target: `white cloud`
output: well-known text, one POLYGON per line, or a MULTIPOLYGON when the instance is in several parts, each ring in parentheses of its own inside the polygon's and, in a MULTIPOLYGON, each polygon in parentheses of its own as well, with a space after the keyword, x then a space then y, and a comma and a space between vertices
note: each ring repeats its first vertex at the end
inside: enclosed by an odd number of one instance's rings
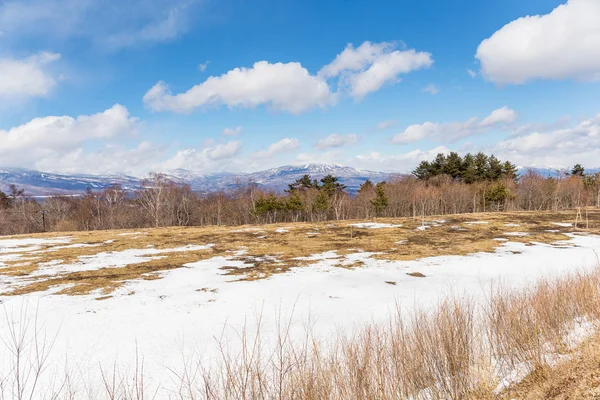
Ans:
POLYGON ((433 62, 431 54, 424 52, 394 50, 394 46, 388 43, 374 44, 366 42, 356 49, 350 44, 332 63, 322 68, 317 75, 313 75, 298 62, 280 63, 271 63, 267 61, 256 62, 251 68, 236 68, 218 76, 211 76, 203 82, 182 93, 172 95, 167 84, 162 81, 157 82, 143 97, 146 107, 154 111, 168 111, 184 113, 200 108, 227 106, 231 108, 252 108, 260 106, 266 106, 272 109, 298 114, 317 107, 325 108, 336 103, 339 93, 348 93, 357 100, 389 83, 394 83, 400 80, 399 75, 430 66, 433 62), (329 85, 328 79, 337 78, 338 90, 335 94, 329 85))
POLYGON ((547 15, 539 15, 520 18, 506 25, 480 44, 475 57, 481 62, 481 71, 484 77, 499 84, 521 84, 534 79, 559 79, 572 78, 580 80, 600 81, 600 16, 600 0, 569 0, 566 4, 560 5, 547 15))
POLYGON ((218 77, 210 77, 204 82, 191 88, 187 92, 175 95, 170 94, 167 85, 163 82, 158 83, 146 93, 143 100, 146 106, 154 111, 189 112, 197 108, 225 105, 231 107, 253 108, 263 104, 275 110, 280 110, 298 114, 315 107, 324 108, 335 101, 335 97, 324 79, 312 75, 298 63, 281 63, 271 64, 266 61, 261 61, 254 64, 252 68, 236 68, 218 77))
POLYGON ((392 143, 400 144, 404 144, 426 139, 437 140, 447 142, 451 142, 477 134, 480 134, 496 128, 505 128, 516 120, 516 113, 512 110, 505 106, 505 107, 495 110, 489 115, 482 119, 475 117, 469 119, 465 121, 444 123, 440 123, 426 122, 422 124, 409 125, 404 132, 398 134, 391 139, 392 143))
POLYGON ((468 75, 472 78, 475 78, 477 75, 477 73, 471 69, 467 69, 467 71, 468 75))
POLYGON ((220 144, 209 150, 207 154, 210 159, 217 160, 229 158, 239 153, 241 149, 241 141, 231 141, 225 144, 220 144))
POLYGON ((428 85, 422 89, 422 92, 427 93, 434 95, 438 93, 439 93, 440 89, 436 86, 434 84, 430 84, 428 85))
POLYGON ((253 153, 253 157, 258 158, 268 158, 278 154, 283 153, 290 152, 295 150, 299 147, 300 143, 298 139, 294 138, 284 138, 270 145, 266 150, 258 151, 253 153))
POLYGON ((447 154, 451 151, 442 145, 428 150, 417 149, 406 153, 394 155, 384 155, 377 151, 373 151, 358 155, 351 161, 353 165, 358 165, 362 168, 384 171, 408 173, 416 167, 420 161, 433 159, 439 153, 447 154))
POLYGON ((376 128, 379 130, 383 130, 394 127, 396 125, 397 121, 395 120, 386 120, 388 121, 384 121, 378 124, 377 124, 376 128))
POLYGON ((207 68, 210 62, 211 61, 207 61, 198 65, 198 69, 200 72, 204 72, 207 68))
POLYGON ((341 85, 348 87, 351 96, 358 100, 362 99, 365 95, 378 90, 386 84, 395 83, 400 81, 399 75, 423 68, 427 68, 433 64, 432 54, 425 52, 418 52, 414 49, 406 50, 396 50, 394 45, 386 42, 375 44, 367 41, 356 49, 349 43, 342 53, 336 56, 333 62, 323 67, 319 72, 319 76, 330 78, 341 75, 341 85))
POLYGON ((179 36, 187 30, 194 15, 193 8, 199 0, 155 0, 151 1, 137 0, 123 0, 109 5, 103 0, 8 0, 0 3, 0 25, 9 40, 23 38, 38 37, 63 39, 82 38, 113 48, 119 48, 148 43, 169 41, 179 36))
MULTIPOLYGON (((126 108, 117 104, 103 112, 91 115, 84 115, 74 118, 67 116, 51 116, 34 119, 24 124, 8 130, 0 130, 0 157, 3 165, 8 166, 12 165, 35 168, 42 167, 56 170, 70 159, 81 159, 82 147, 85 142, 92 140, 104 140, 134 135, 140 126, 137 119, 130 116, 126 108)), ((78 166, 83 170, 93 167, 101 170, 102 166, 83 163, 78 166)))
POLYGON ((46 52, 42 52, 24 59, 0 58, 0 97, 9 97, 13 98, 30 97, 46 97, 57 84, 50 69, 51 64, 60 59, 60 54, 46 52))
POLYGON ((242 127, 240 126, 235 127, 237 128, 225 128, 222 132, 223 135, 230 136, 236 136, 241 133, 242 129, 242 127))
POLYGON ((564 128, 542 133, 535 132, 522 136, 505 140, 490 147, 492 151, 520 165, 529 166, 568 167, 578 163, 588 167, 600 167, 600 113, 593 118, 583 121, 573 128, 564 128))
POLYGON ((345 71, 358 71, 363 70, 371 65, 386 51, 391 51, 394 47, 391 43, 383 42, 378 44, 366 41, 355 49, 352 44, 348 44, 345 49, 341 53, 337 55, 333 62, 325 66, 319 71, 319 75, 327 78, 331 78, 339 75, 345 71))
POLYGON ((319 141, 315 144, 315 148, 320 149, 337 148, 351 145, 356 143, 359 139, 358 135, 352 134, 346 135, 342 135, 335 133, 319 141))

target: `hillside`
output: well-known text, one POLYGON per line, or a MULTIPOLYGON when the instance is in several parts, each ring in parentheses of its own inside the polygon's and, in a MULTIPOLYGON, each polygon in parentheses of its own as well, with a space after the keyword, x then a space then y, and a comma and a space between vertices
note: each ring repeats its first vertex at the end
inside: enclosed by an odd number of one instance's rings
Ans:
MULTIPOLYGON (((205 174, 195 171, 180 169, 166 172, 167 176, 175 181, 189 184, 194 191, 205 192, 234 189, 244 184, 255 183, 263 188, 282 191, 292 182, 306 174, 310 175, 314 178, 319 179, 328 174, 340 177, 343 184, 347 185, 350 192, 355 192, 366 179, 377 182, 389 179, 396 174, 374 171, 362 170, 354 168, 328 164, 306 164, 298 166, 287 166, 249 173, 230 173, 226 172, 209 174, 205 174)), ((35 196, 45 196, 59 194, 69 195, 84 193, 87 189, 96 190, 101 190, 106 187, 117 184, 128 190, 140 189, 143 178, 119 174, 101 175, 77 174, 71 175, 50 173, 18 168, 0 168, 0 190, 5 190, 11 183, 25 189, 28 194, 35 196)))

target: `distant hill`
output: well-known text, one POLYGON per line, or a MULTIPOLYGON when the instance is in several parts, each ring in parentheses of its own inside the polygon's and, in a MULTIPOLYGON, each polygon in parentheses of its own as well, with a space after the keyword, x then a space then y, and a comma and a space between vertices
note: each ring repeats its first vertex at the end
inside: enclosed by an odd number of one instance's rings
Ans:
MULTIPOLYGON (((570 170, 557 168, 549 168, 527 167, 519 167, 518 170, 519 174, 523 174, 529 170, 531 170, 540 175, 546 177, 557 177, 562 174, 566 174, 570 172, 570 170)), ((600 168, 595 168, 591 169, 585 169, 586 174, 594 174, 600 172, 600 168)))
MULTIPOLYGON (((166 175, 175 181, 189 184, 193 190, 206 193, 226 189, 233 189, 247 183, 253 182, 264 188, 282 191, 292 182, 306 174, 317 179, 329 174, 339 177, 342 183, 348 186, 349 192, 355 192, 363 182, 369 179, 375 182, 386 180, 400 174, 395 174, 364 170, 343 166, 328 164, 307 164, 305 165, 285 166, 252 173, 227 173, 203 174, 199 172, 182 169, 167 172, 166 175)), ((20 168, 0 168, 0 190, 6 190, 11 183, 25 189, 26 193, 33 196, 68 195, 80 194, 89 189, 99 191, 114 184, 118 184, 129 190, 135 190, 141 187, 142 178, 119 174, 100 175, 80 174, 71 175, 50 173, 20 168)))
MULTIPOLYGON (((364 170, 350 167, 331 164, 310 163, 303 165, 288 165, 257 172, 247 173, 235 173, 225 172, 208 174, 182 169, 173 170, 166 173, 169 178, 175 181, 189 184, 193 190, 206 193, 222 190, 234 189, 242 185, 253 182, 263 188, 279 191, 286 189, 288 184, 307 174, 314 178, 319 179, 329 174, 339 177, 342 183, 348 186, 348 190, 352 193, 356 192, 362 183, 368 179, 377 182, 391 179, 406 174, 364 170)), ((140 189, 143 178, 119 174, 98 175, 84 174, 75 174, 71 175, 50 173, 20 168, 0 168, 0 190, 6 191, 10 183, 25 189, 26 193, 33 196, 70 195, 80 194, 89 189, 99 191, 114 184, 118 184, 129 190, 140 189)), ((531 169, 545 177, 558 176, 561 170, 548 168, 519 167, 519 174, 531 169)), ((585 171, 591 173, 600 172, 600 168, 585 171)))

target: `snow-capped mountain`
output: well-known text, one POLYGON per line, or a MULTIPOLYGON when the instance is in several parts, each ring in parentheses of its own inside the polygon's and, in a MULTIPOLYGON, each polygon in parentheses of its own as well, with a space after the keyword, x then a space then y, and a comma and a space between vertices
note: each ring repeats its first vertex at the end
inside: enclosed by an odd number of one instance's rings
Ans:
MULTIPOLYGON (((532 171, 544 177, 553 177, 555 178, 562 175, 566 175, 570 173, 571 169, 561 168, 553 168, 531 167, 518 167, 518 173, 523 174, 528 171, 532 171)), ((586 169, 585 172, 587 174, 595 174, 600 172, 600 168, 593 168, 591 169, 586 169)))
MULTIPOLYGON (((206 174, 200 172, 182 169, 173 170, 166 173, 169 178, 177 182, 189 184, 193 190, 206 193, 221 190, 230 190, 249 183, 255 183, 263 188, 279 191, 286 189, 288 185, 304 175, 309 175, 314 179, 319 179, 329 174, 339 177, 341 182, 346 185, 351 193, 356 192, 362 183, 368 179, 377 182, 390 179, 403 174, 390 173, 357 169, 352 167, 329 164, 307 164, 305 165, 288 165, 257 172, 245 173, 237 173, 225 172, 206 174)), ((82 194, 89 189, 96 191, 100 191, 112 185, 117 184, 130 191, 138 189, 142 186, 143 178, 119 174, 98 175, 84 174, 76 174, 72 175, 49 173, 19 168, 0 168, 0 190, 6 191, 11 183, 21 188, 25 189, 26 193, 33 196, 68 195, 82 194)), ((530 169, 539 174, 546 177, 557 177, 561 172, 567 172, 559 169, 519 167, 519 173, 524 173, 530 169)), ((598 173, 600 169, 589 169, 585 173, 598 173)))
MULTIPOLYGON (((233 173, 225 172, 208 174, 182 169, 173 170, 166 173, 169 178, 175 181, 189 184, 193 190, 203 192, 232 189, 248 183, 255 183, 262 187, 279 191, 285 190, 288 184, 307 174, 314 179, 319 179, 329 174, 339 177, 342 183, 348 186, 349 191, 354 192, 367 179, 377 182, 389 179, 397 174, 363 170, 344 166, 325 164, 307 164, 305 165, 291 165, 250 173, 233 173)), ((141 187, 143 178, 118 174, 102 175, 76 174, 72 175, 48 173, 32 170, 17 168, 0 168, 0 190, 5 191, 11 183, 25 189, 26 193, 33 196, 80 194, 89 189, 98 191, 117 183, 128 190, 135 190, 141 187)))

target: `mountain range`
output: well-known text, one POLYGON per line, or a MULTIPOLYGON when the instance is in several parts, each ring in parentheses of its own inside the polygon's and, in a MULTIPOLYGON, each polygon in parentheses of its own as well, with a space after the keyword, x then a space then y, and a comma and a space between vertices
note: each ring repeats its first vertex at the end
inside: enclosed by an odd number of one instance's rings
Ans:
MULTIPOLYGON (((308 164, 304 165, 289 165, 257 172, 247 173, 230 173, 226 172, 210 174, 204 174, 194 171, 179 169, 165 173, 168 178, 177 182, 189 184, 193 190, 205 193, 215 191, 232 189, 248 183, 255 183, 263 188, 279 191, 286 189, 288 184, 308 173, 313 179, 319 179, 329 174, 339 177, 341 182, 347 186, 350 192, 355 192, 363 182, 369 179, 375 182, 386 180, 402 174, 387 173, 376 171, 371 171, 330 164, 308 164)), ((100 175, 80 174, 71 175, 50 173, 20 168, 0 168, 0 190, 6 191, 10 184, 14 184, 31 196, 71 195, 80 194, 88 189, 99 191, 116 183, 128 190, 135 190, 141 188, 143 184, 143 178, 119 174, 100 175)))
MULTIPOLYGON (((220 190, 231 190, 248 183, 255 183, 263 188, 278 191, 286 189, 288 184, 308 173, 313 179, 319 179, 329 174, 339 177, 341 182, 346 185, 351 193, 356 192, 362 183, 368 179, 374 182, 382 181, 406 174, 364 170, 341 165, 311 163, 303 165, 290 165, 249 173, 231 173, 225 172, 209 174, 205 174, 195 171, 180 169, 167 172, 167 177, 177 182, 189 184, 193 190, 204 193, 212 192, 220 190)), ((143 178, 119 174, 98 175, 82 174, 75 174, 71 175, 50 173, 20 168, 0 168, 0 190, 6 191, 11 183, 25 190, 29 196, 76 195, 85 192, 88 188, 95 191, 100 191, 109 186, 117 184, 128 190, 135 190, 141 188, 143 184, 143 178)), ((560 175, 561 169, 519 167, 520 172, 531 169, 545 177, 560 175)), ((592 173, 600 172, 600 168, 586 171, 592 173)))

